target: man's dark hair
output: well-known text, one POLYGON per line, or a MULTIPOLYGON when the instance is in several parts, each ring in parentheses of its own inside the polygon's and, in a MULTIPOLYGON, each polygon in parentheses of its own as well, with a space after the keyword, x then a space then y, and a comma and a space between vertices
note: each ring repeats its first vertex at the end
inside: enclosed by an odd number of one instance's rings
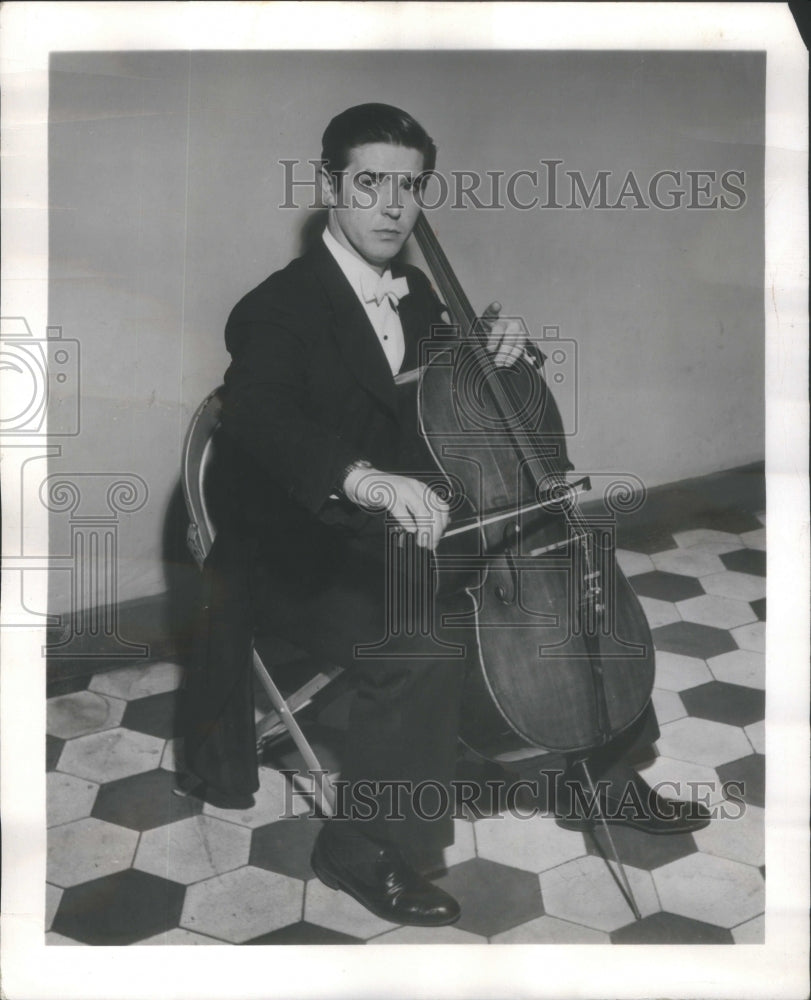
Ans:
POLYGON ((365 144, 376 143, 388 143, 418 150, 423 154, 425 171, 433 171, 436 160, 436 144, 421 125, 408 113, 396 107, 379 103, 367 103, 347 109, 332 119, 323 134, 321 158, 327 170, 333 174, 339 174, 346 169, 351 149, 365 144))

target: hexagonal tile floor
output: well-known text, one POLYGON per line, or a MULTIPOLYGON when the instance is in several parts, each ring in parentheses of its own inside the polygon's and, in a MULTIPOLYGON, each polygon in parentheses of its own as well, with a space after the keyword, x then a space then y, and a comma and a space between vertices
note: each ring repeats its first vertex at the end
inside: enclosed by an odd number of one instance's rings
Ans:
POLYGON ((591 834, 562 829, 550 815, 530 816, 518 798, 512 814, 458 820, 456 843, 432 878, 459 897, 464 911, 456 927, 432 930, 397 927, 368 913, 347 895, 329 890, 313 877, 308 858, 321 821, 305 814, 302 796, 289 797, 280 773, 265 767, 253 810, 223 811, 172 794, 176 751, 175 699, 183 677, 172 663, 99 671, 82 690, 51 697, 48 707, 48 941, 55 944, 123 944, 578 943, 729 944, 762 941, 764 900, 764 655, 762 651, 765 566, 763 516, 733 506, 726 521, 719 511, 678 513, 620 529, 618 559, 648 612, 658 653, 655 699, 662 731, 657 757, 642 769, 648 781, 674 797, 700 799, 714 807, 716 817, 708 829, 692 836, 656 837, 618 826, 613 835, 643 917, 635 921, 602 831, 591 834))

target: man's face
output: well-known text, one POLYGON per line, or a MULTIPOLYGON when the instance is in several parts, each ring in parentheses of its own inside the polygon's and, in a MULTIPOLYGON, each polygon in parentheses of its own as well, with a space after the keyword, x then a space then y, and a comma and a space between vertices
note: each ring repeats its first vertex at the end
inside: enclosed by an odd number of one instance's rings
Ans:
POLYGON ((415 181, 424 168, 423 154, 416 149, 384 143, 371 143, 352 148, 340 191, 335 190, 333 178, 325 177, 323 190, 326 203, 331 206, 327 227, 338 242, 382 273, 401 248, 415 225, 420 209, 415 197, 415 181))

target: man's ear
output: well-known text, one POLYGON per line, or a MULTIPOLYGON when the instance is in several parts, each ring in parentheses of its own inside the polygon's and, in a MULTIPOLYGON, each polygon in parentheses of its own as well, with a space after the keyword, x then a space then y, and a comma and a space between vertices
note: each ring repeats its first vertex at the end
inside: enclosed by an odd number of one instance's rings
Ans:
POLYGON ((337 187, 337 180, 335 176, 329 172, 325 166, 321 165, 318 170, 322 204, 328 208, 337 206, 339 203, 339 197, 340 193, 337 187))

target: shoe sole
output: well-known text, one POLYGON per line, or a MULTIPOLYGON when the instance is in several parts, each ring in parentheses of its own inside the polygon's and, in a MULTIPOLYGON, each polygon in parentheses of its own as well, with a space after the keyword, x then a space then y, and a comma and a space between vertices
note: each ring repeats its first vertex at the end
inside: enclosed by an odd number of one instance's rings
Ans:
MULTIPOLYGON (((607 819, 608 826, 625 827, 656 836, 664 836, 697 832, 709 826, 710 820, 697 821, 687 826, 680 827, 658 828, 649 826, 626 819, 607 819)), ((598 819, 586 820, 556 818, 557 825, 564 829, 577 832, 591 832, 596 828, 602 828, 602 821, 598 819)))
POLYGON ((394 919, 393 915, 382 910, 374 908, 349 886, 342 883, 338 877, 326 873, 315 858, 311 857, 310 864, 315 874, 322 883, 333 891, 342 891, 349 895, 367 910, 382 919, 390 923, 406 926, 438 927, 451 925, 460 919, 461 913, 446 919, 423 922, 409 921, 394 919))

